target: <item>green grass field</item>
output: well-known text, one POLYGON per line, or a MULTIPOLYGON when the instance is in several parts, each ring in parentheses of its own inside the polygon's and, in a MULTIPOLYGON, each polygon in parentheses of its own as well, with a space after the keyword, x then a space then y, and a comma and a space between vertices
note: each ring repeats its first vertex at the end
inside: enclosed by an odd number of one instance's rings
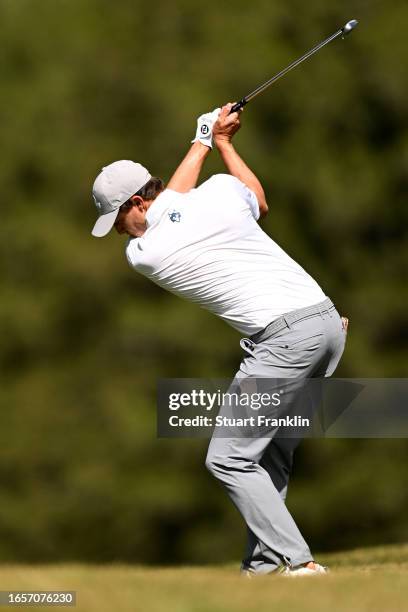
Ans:
MULTIPOLYGON (((274 576, 251 579, 240 578, 236 566, 223 566, 164 568, 151 568, 123 565, 99 566, 79 564, 30 566, 24 565, 0 565, 0 590, 77 590, 77 604, 75 608, 61 608, 87 612, 221 612, 276 611, 293 612, 304 611, 345 612, 402 612, 408 609, 408 545, 372 548, 318 556, 319 561, 330 566, 330 576, 290 579, 274 576)), ((28 608, 16 607, 6 609, 22 610, 28 608)), ((35 609, 51 609, 42 606, 35 609)))

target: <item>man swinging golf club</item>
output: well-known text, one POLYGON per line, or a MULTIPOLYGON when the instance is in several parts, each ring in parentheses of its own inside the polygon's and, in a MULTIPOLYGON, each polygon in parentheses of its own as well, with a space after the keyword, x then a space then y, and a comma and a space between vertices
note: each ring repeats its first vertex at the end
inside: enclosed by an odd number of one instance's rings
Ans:
MULTIPOLYGON (((232 103, 199 117, 196 136, 191 147, 166 186, 139 164, 125 160, 115 162, 104 168, 94 182, 93 195, 99 214, 92 233, 96 236, 105 236, 113 226, 118 233, 130 235, 126 247, 126 257, 131 267, 162 287, 211 311, 246 336, 240 341, 245 354, 236 377, 262 377, 299 379, 329 376, 334 372, 344 349, 346 328, 330 299, 326 297, 319 285, 260 228, 257 221, 268 213, 268 207, 261 183, 234 148, 232 140, 240 125, 240 111, 231 113, 232 103), (229 173, 215 175, 197 187, 200 171, 214 143, 229 173)), ((248 529, 248 543, 241 570, 247 576, 278 571, 289 576, 323 574, 327 570, 313 560, 313 556, 285 504, 285 499, 294 450, 299 441, 292 438, 277 438, 272 430, 267 435, 239 438, 212 437, 205 463, 209 470, 223 485, 244 519, 248 529)))

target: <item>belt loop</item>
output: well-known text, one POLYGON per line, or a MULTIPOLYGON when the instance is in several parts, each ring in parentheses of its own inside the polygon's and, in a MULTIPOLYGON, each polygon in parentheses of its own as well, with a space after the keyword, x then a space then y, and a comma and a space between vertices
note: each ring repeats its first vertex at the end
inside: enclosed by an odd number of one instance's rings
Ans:
POLYGON ((319 303, 318 307, 319 313, 322 319, 324 319, 324 317, 319 303))
POLYGON ((290 328, 291 330, 291 326, 289 322, 287 317, 284 314, 282 317, 284 320, 289 330, 290 328))

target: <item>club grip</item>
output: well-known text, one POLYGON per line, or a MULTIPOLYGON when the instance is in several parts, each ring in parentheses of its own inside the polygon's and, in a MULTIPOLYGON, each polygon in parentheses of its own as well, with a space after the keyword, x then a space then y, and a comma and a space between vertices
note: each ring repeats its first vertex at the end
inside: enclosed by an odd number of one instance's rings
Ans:
POLYGON ((244 98, 240 100, 240 101, 233 105, 231 109, 229 114, 236 112, 240 110, 246 105, 247 101, 245 98, 244 98))

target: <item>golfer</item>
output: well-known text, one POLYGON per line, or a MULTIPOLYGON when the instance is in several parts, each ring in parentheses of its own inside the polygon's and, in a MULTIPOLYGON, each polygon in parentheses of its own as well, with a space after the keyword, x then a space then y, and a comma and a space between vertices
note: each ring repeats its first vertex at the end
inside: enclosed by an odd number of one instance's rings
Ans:
MULTIPOLYGON (((346 327, 331 301, 311 276, 282 250, 256 223, 268 213, 268 207, 262 185, 234 148, 232 140, 240 125, 240 113, 230 113, 231 103, 198 118, 196 136, 191 147, 166 186, 140 164, 125 160, 115 162, 104 168, 93 183, 93 196, 99 215, 92 232, 94 236, 104 236, 114 227, 119 234, 127 234, 126 256, 130 266, 160 286, 207 309, 220 317, 244 335, 241 344, 245 354, 235 378, 288 378, 301 381, 308 378, 331 376, 340 360, 345 345, 346 327), (215 175, 197 187, 200 171, 214 143, 229 173, 215 175)), ((291 438, 277 438, 272 429, 267 435, 231 438, 213 437, 210 443, 206 463, 207 468, 225 487, 231 499, 245 520, 248 531, 248 543, 241 569, 246 576, 276 572, 294 576, 325 573, 325 568, 315 562, 309 548, 285 504, 288 481, 292 466, 293 452, 299 440, 291 438)))

